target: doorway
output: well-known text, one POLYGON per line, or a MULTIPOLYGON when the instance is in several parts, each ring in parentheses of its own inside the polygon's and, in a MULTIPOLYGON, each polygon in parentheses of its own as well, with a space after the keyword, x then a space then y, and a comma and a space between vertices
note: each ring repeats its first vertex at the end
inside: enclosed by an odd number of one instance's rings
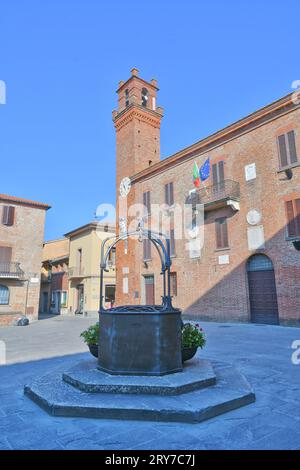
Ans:
POLYGON ((83 314, 84 306, 84 288, 83 284, 79 284, 77 287, 77 307, 75 313, 76 314, 83 314))
POLYGON ((148 276, 144 276, 145 288, 145 301, 146 305, 153 305, 155 304, 155 300, 154 281, 154 275, 146 275, 148 276))
POLYGON ((249 258, 247 265, 247 272, 249 291, 249 296, 251 316, 251 322, 254 323, 275 325, 279 324, 279 319, 277 298, 276 285, 273 263, 266 255, 258 254, 249 258))
POLYGON ((42 301, 42 313, 48 313, 48 309, 49 305, 48 303, 49 301, 49 297, 48 292, 43 292, 42 301))

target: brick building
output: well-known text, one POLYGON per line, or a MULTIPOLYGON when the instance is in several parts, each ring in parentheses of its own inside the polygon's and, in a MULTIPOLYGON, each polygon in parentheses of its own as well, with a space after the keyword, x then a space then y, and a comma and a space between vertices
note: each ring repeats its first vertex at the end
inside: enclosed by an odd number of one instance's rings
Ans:
MULTIPOLYGON (((117 222, 125 231, 131 221, 123 206, 139 203, 149 207, 145 223, 151 224, 151 204, 166 204, 170 225, 169 233, 172 243, 172 289, 174 304, 182 308, 186 315, 203 319, 266 323, 300 323, 300 251, 300 186, 300 106, 290 94, 161 161, 159 146, 162 108, 156 106, 157 84, 155 80, 148 82, 139 77, 137 69, 133 69, 131 77, 125 82, 120 82, 118 90, 119 104, 113 116, 116 131, 117 159, 117 185, 124 197, 117 196, 117 222), (191 199, 204 206, 204 244, 200 252, 195 252, 192 240, 177 239, 173 229, 174 219, 172 211, 176 204, 183 205, 191 199), (200 167, 210 157, 211 176, 195 192, 192 177, 194 161, 200 167)), ((162 294, 157 254, 150 250, 148 244, 130 240, 117 248, 117 303, 159 303, 162 294)))
POLYGON ((25 315, 31 320, 37 319, 38 313, 40 290, 40 275, 44 235, 45 212, 51 207, 46 204, 1 194, 0 195, 0 325, 8 325, 21 315, 25 315))

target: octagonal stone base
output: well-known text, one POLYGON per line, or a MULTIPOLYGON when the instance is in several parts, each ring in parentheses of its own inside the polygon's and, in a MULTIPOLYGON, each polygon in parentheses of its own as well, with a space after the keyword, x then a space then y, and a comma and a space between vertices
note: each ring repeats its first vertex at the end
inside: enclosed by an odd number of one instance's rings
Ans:
POLYGON ((184 373, 160 377, 124 377, 112 376, 106 377, 98 370, 96 361, 89 361, 79 364, 62 375, 57 373, 49 374, 24 387, 25 394, 52 415, 58 416, 109 419, 118 419, 197 423, 254 402, 255 396, 246 379, 231 365, 194 359, 185 369, 184 373), (177 375, 176 382, 168 381, 177 375))
POLYGON ((84 361, 76 365, 63 374, 63 380, 67 383, 82 391, 89 393, 113 393, 163 395, 176 395, 207 387, 216 384, 216 376, 209 360, 197 359, 192 363, 188 364, 184 367, 182 372, 161 376, 128 376, 112 375, 99 370, 95 360, 84 361))

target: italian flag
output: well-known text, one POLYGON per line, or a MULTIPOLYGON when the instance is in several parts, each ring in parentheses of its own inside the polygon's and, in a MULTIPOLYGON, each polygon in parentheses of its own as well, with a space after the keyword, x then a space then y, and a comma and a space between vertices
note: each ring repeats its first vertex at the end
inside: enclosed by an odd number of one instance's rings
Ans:
POLYGON ((196 162, 194 162, 193 174, 193 178, 194 186, 197 188, 199 188, 200 184, 200 179, 199 170, 198 166, 196 162))

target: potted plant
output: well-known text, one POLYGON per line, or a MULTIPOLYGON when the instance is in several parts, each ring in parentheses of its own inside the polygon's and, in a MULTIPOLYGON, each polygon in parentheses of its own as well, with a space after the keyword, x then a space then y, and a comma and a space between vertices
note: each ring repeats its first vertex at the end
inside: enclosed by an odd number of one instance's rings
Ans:
POLYGON ((204 332, 198 323, 196 324, 188 323, 184 323, 182 330, 182 361, 184 362, 191 359, 196 353, 199 346, 202 349, 205 345, 206 341, 204 332))
POLYGON ((98 353, 99 333, 99 321, 95 324, 90 326, 89 328, 82 332, 80 336, 83 337, 84 341, 88 346, 91 353, 94 357, 98 358, 98 353))
MULTIPOLYGON (((185 323, 182 329, 182 361, 184 362, 192 358, 196 354, 198 347, 203 348, 206 342, 205 335, 203 330, 199 324, 185 323)), ((94 357, 98 358, 99 325, 98 321, 96 324, 90 326, 89 328, 82 332, 80 336, 83 337, 84 341, 88 346, 91 353, 94 357)))

